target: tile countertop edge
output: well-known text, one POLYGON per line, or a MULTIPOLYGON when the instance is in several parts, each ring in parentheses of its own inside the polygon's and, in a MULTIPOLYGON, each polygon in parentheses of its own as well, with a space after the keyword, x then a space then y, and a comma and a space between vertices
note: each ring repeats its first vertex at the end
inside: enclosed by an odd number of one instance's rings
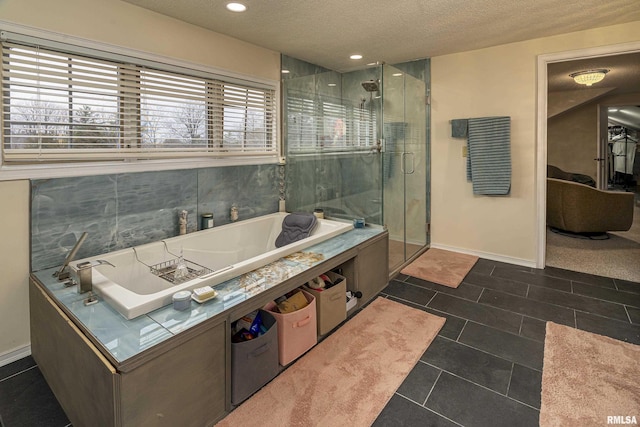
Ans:
MULTIPOLYGON (((126 319, 100 297, 98 303, 86 307, 83 302, 89 294, 78 294, 76 286, 66 288, 54 278, 53 274, 59 267, 31 273, 32 277, 71 319, 82 330, 89 335, 88 337, 94 344, 103 349, 103 353, 117 366, 127 362, 157 345, 203 322, 226 312, 238 304, 254 297, 260 293, 226 303, 218 298, 203 304, 191 303, 191 310, 179 311, 168 305, 130 320, 126 319)), ((282 258, 275 262, 286 262, 291 268, 291 274, 278 283, 271 284, 267 289, 272 288, 296 275, 300 274, 320 263, 343 253, 385 232, 382 228, 368 226, 363 229, 353 229, 301 251, 323 255, 323 260, 310 264, 306 264, 282 258)), ((241 287, 240 283, 244 277, 250 278, 255 270, 215 286, 214 289, 241 287)))

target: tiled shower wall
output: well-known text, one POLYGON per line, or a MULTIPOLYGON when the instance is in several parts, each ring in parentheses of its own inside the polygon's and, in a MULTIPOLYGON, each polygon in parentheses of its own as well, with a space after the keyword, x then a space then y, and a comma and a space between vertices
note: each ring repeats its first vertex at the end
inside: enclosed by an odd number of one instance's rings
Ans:
POLYGON ((287 160, 286 188, 287 210, 292 211, 312 211, 317 208, 322 208, 327 216, 345 219, 364 218, 367 223, 381 224, 381 210, 380 173, 381 163, 379 157, 372 153, 358 153, 338 156, 327 156, 320 154, 313 156, 289 156, 287 160))
POLYGON ((183 209, 188 211, 188 233, 200 229, 200 214, 213 213, 216 226, 230 222, 229 214, 232 204, 238 207, 240 220, 277 212, 279 196, 278 165, 252 165, 169 171, 132 173, 38 180, 31 181, 31 270, 35 271, 60 265, 83 231, 89 232, 75 259, 94 256, 120 249, 148 243, 178 235, 178 214, 183 209))

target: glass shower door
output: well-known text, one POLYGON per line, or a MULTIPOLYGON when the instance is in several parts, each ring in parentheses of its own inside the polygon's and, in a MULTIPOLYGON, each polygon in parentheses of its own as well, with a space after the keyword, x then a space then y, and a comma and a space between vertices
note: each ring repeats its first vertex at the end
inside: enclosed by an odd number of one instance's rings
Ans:
POLYGON ((382 176, 383 190, 383 211, 384 221, 389 231, 389 268, 391 273, 400 267, 427 244, 427 152, 425 82, 393 66, 383 65, 383 133, 385 144, 383 158, 382 176))

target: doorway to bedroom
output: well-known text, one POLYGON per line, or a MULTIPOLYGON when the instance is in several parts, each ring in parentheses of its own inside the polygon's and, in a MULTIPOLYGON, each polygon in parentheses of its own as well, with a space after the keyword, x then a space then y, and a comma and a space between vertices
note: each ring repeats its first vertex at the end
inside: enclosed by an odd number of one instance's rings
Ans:
POLYGON ((576 59, 547 63, 547 136, 546 154, 547 178, 546 195, 545 266, 594 274, 632 282, 640 282, 640 160, 638 138, 640 129, 640 50, 614 54, 585 55, 576 59), (584 70, 605 70, 604 80, 589 86, 577 84, 570 75, 584 70), (580 227, 572 228, 569 216, 582 222, 580 227), (576 198, 579 192, 587 193, 586 200, 579 202, 576 198), (582 232, 581 226, 587 227, 590 232, 582 232), (564 202, 558 204, 558 193, 564 202), (571 206, 566 202, 572 196, 571 206))

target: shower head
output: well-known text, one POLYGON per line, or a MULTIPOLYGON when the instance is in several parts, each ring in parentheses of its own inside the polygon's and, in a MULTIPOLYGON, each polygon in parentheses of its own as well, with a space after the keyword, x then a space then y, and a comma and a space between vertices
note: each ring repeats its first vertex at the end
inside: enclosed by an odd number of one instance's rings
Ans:
POLYGON ((366 80, 368 81, 364 81, 361 83, 364 89, 368 92, 375 92, 379 90, 379 81, 377 80, 366 80))

